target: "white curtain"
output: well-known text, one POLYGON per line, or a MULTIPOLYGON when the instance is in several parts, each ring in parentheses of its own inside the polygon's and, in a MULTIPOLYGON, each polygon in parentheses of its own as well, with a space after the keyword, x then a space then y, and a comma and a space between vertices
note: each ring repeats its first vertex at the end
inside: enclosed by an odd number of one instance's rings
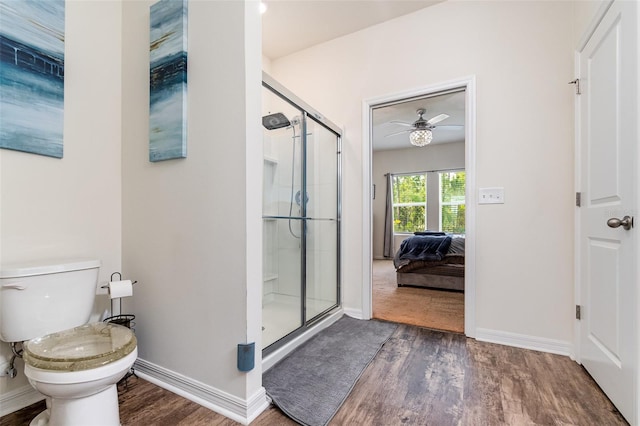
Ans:
POLYGON ((393 178, 392 174, 386 174, 385 176, 387 181, 386 196, 385 219, 383 255, 384 257, 391 258, 394 256, 393 241, 393 203, 392 188, 393 178))

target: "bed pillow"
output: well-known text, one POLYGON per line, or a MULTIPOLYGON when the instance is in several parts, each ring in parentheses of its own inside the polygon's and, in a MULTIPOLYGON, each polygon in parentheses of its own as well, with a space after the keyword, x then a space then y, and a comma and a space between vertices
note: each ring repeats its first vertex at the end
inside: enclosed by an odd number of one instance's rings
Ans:
POLYGON ((414 235, 423 235, 442 236, 447 235, 443 232, 437 231, 432 231, 427 230, 423 231, 418 231, 414 232, 414 235))

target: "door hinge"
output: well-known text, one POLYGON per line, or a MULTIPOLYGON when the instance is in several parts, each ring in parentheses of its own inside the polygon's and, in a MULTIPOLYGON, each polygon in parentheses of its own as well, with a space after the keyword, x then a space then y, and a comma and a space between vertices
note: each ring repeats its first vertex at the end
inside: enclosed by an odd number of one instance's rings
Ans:
POLYGON ((578 207, 582 206, 581 205, 581 192, 576 192, 575 201, 575 205, 578 207))
POLYGON ((577 78, 567 83, 570 84, 575 84, 576 86, 576 94, 579 95, 581 94, 580 85, 580 80, 581 79, 577 78))
POLYGON ((575 308, 575 316, 577 320, 580 320, 581 318, 581 307, 580 305, 576 305, 575 308))

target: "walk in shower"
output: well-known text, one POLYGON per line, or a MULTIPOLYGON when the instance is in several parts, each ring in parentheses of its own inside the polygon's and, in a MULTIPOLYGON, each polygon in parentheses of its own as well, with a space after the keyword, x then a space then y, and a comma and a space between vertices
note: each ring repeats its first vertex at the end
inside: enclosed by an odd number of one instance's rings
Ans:
POLYGON ((263 74, 263 147, 264 157, 263 192, 263 354, 268 353, 299 334, 340 305, 340 152, 341 130, 266 74, 263 74))

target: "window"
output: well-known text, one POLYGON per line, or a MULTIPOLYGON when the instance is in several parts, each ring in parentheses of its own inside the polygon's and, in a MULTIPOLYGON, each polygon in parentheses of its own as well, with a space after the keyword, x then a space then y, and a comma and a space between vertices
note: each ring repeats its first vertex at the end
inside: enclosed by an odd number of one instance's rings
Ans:
POLYGON ((426 229, 426 207, 427 197, 426 184, 427 180, 425 172, 420 174, 398 175, 392 175, 393 203, 393 213, 394 233, 412 233, 416 231, 422 231, 426 229))
POLYGON ((460 171, 436 172, 429 172, 392 175, 392 192, 394 233, 410 233, 427 230, 437 230, 448 233, 465 234, 465 185, 466 175, 464 171, 460 171), (428 179, 432 179, 429 182, 430 194, 427 194, 428 179), (428 212, 431 212, 431 219, 427 222, 428 212))
POLYGON ((440 178, 440 230, 444 232, 465 234, 465 185, 466 175, 464 171, 458 171, 456 172, 445 172, 439 174, 440 178))

